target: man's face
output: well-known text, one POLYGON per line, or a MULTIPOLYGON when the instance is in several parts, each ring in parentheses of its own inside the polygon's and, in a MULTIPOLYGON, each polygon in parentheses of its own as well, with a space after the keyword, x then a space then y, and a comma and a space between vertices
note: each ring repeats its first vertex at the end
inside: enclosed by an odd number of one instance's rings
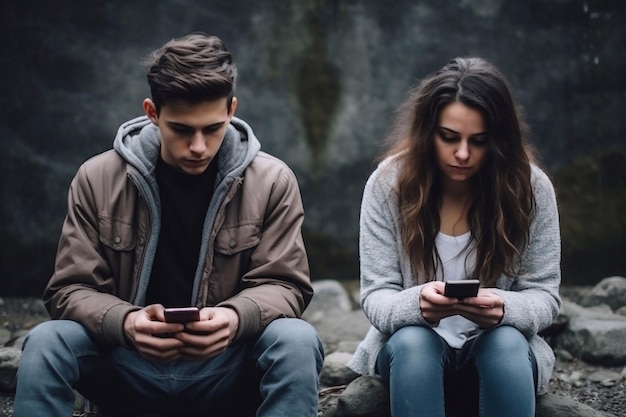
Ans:
POLYGON ((164 162, 188 174, 200 174, 205 171, 221 147, 227 128, 234 114, 237 102, 235 97, 229 109, 227 105, 227 97, 211 101, 204 101, 196 104, 178 103, 171 103, 163 106, 158 116, 153 102, 149 99, 144 100, 144 110, 151 121, 159 128, 161 136, 161 148, 160 153, 164 162))

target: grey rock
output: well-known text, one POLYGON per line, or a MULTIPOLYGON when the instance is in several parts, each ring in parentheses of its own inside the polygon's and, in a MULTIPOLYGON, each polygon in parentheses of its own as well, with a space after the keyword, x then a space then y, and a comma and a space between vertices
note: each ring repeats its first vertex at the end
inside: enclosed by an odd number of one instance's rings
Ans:
POLYGON ((387 390, 385 386, 378 378, 370 376, 361 376, 348 385, 338 399, 336 412, 334 417, 387 417, 390 415, 389 406, 389 399, 387 390))
POLYGON ((13 338, 12 333, 10 330, 4 328, 0 328, 0 346, 4 346, 5 345, 13 338))
POLYGON ((22 350, 14 347, 4 347, 0 349, 0 391, 7 392, 11 392, 15 390, 16 384, 16 377, 22 350))
POLYGON ((594 409, 572 399, 564 396, 552 394, 546 394, 538 398, 535 417, 607 417, 611 416, 610 414, 601 412, 594 409))
POLYGON ((588 379, 593 382, 600 382, 607 379, 613 379, 620 380, 623 378, 621 374, 607 370, 600 370, 595 372, 594 372, 587 376, 587 380, 588 379))
POLYGON ((28 333, 29 332, 19 331, 12 334, 15 338, 11 340, 7 346, 9 346, 17 348, 22 349, 25 340, 28 333))
POLYGON ((325 357, 323 367, 320 376, 320 383, 325 386, 331 386, 346 385, 358 377, 359 375, 346 366, 353 354, 342 352, 333 352, 325 357))
POLYGON ((585 308, 569 303, 563 304, 570 318, 567 328, 555 338, 555 343, 561 348, 590 363, 611 366, 617 366, 626 364, 626 323, 626 318, 612 313, 609 307, 602 305, 591 308, 585 308))
POLYGON ((568 351, 564 349, 558 348, 560 349, 554 349, 554 352, 557 358, 561 361, 570 362, 574 360, 574 358, 572 354, 568 351))
POLYGON ((347 342, 360 342, 364 337, 371 325, 361 310, 353 310, 355 311, 345 312, 341 316, 333 315, 325 316, 313 324, 317 328, 322 340, 326 352, 328 353, 336 351, 338 346, 347 342))
POLYGON ((21 349, 24 344, 24 340, 26 340, 26 337, 30 331, 31 330, 18 330, 14 332, 13 331, 12 338, 7 345, 21 349))
POLYGON ((33 299, 28 303, 24 305, 25 310, 30 314, 38 316, 48 316, 49 314, 42 300, 37 298, 38 299, 33 299))
POLYGON ((369 322, 362 311, 353 307, 349 294, 343 285, 337 281, 326 280, 313 283, 315 294, 309 306, 303 315, 303 319, 315 326, 321 337, 326 353, 331 353, 337 350, 337 346, 341 343, 350 342, 358 342, 362 340, 370 326, 369 322))
POLYGON ((622 307, 626 306, 626 278, 618 276, 614 276, 605 278, 595 285, 591 292, 581 300, 580 304, 585 307, 589 307, 601 304, 606 304, 613 310, 617 310, 622 307))
MULTIPOLYGON (((361 377, 354 380, 339 397, 334 414, 325 415, 324 417, 389 417, 389 401, 386 388, 376 377, 361 377)), ((613 414, 601 412, 565 396, 553 394, 548 394, 538 397, 535 417, 609 417, 613 414)))
POLYGON ((349 353, 353 354, 356 350, 360 342, 360 340, 352 340, 350 341, 342 341, 338 343, 335 351, 338 352, 342 352, 349 353))
POLYGON ((303 314, 303 318, 309 322, 314 323, 323 317, 332 313, 337 314, 341 312, 346 312, 354 310, 348 292, 342 284, 335 280, 320 280, 312 283, 314 295, 309 305, 303 314))

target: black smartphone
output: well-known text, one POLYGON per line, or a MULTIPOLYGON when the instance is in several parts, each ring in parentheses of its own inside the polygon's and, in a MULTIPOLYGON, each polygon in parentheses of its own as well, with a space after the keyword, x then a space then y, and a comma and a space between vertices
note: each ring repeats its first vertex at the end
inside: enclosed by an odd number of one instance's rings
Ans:
POLYGON ((198 307, 183 307, 181 308, 166 308, 164 312, 165 317, 165 321, 169 323, 185 323, 200 320, 198 307))
POLYGON ((477 296, 480 284, 480 281, 477 279, 466 279, 462 280, 452 281, 447 281, 445 285, 444 295, 447 297, 463 299, 462 298, 474 297, 477 296))

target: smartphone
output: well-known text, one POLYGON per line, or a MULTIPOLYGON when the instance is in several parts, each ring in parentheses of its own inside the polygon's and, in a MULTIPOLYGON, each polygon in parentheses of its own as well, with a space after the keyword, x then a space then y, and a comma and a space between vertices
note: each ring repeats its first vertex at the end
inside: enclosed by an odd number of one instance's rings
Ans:
POLYGON ((445 285, 444 296, 449 297, 463 299, 461 298, 475 297, 477 296, 480 284, 480 281, 477 279, 464 279, 466 280, 447 281, 445 285))
POLYGON ((164 312, 165 317, 165 321, 169 323, 185 323, 200 320, 198 307, 183 307, 181 308, 166 308, 164 312))

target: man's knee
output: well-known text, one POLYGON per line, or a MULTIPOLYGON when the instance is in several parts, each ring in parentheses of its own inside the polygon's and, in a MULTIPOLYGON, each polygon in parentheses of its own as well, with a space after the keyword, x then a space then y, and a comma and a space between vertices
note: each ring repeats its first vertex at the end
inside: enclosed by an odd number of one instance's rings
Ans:
POLYGON ((288 352, 291 357, 302 356, 311 359, 312 354, 315 360, 320 363, 323 359, 323 348, 321 340, 315 327, 303 320, 292 318, 282 318, 275 320, 267 326, 259 338, 256 345, 256 350, 266 351, 270 350, 288 352))
POLYGON ((320 342, 319 336, 315 328, 304 320, 292 318, 282 318, 275 320, 269 324, 263 333, 262 337, 267 338, 275 342, 290 343, 295 341, 299 344, 306 344, 312 346, 317 346, 320 342))
POLYGON ((29 332, 24 342, 24 349, 49 350, 52 348, 59 348, 63 346, 67 347, 75 343, 81 343, 85 341, 89 341, 89 337, 84 327, 77 322, 66 320, 49 320, 38 325, 29 332))

